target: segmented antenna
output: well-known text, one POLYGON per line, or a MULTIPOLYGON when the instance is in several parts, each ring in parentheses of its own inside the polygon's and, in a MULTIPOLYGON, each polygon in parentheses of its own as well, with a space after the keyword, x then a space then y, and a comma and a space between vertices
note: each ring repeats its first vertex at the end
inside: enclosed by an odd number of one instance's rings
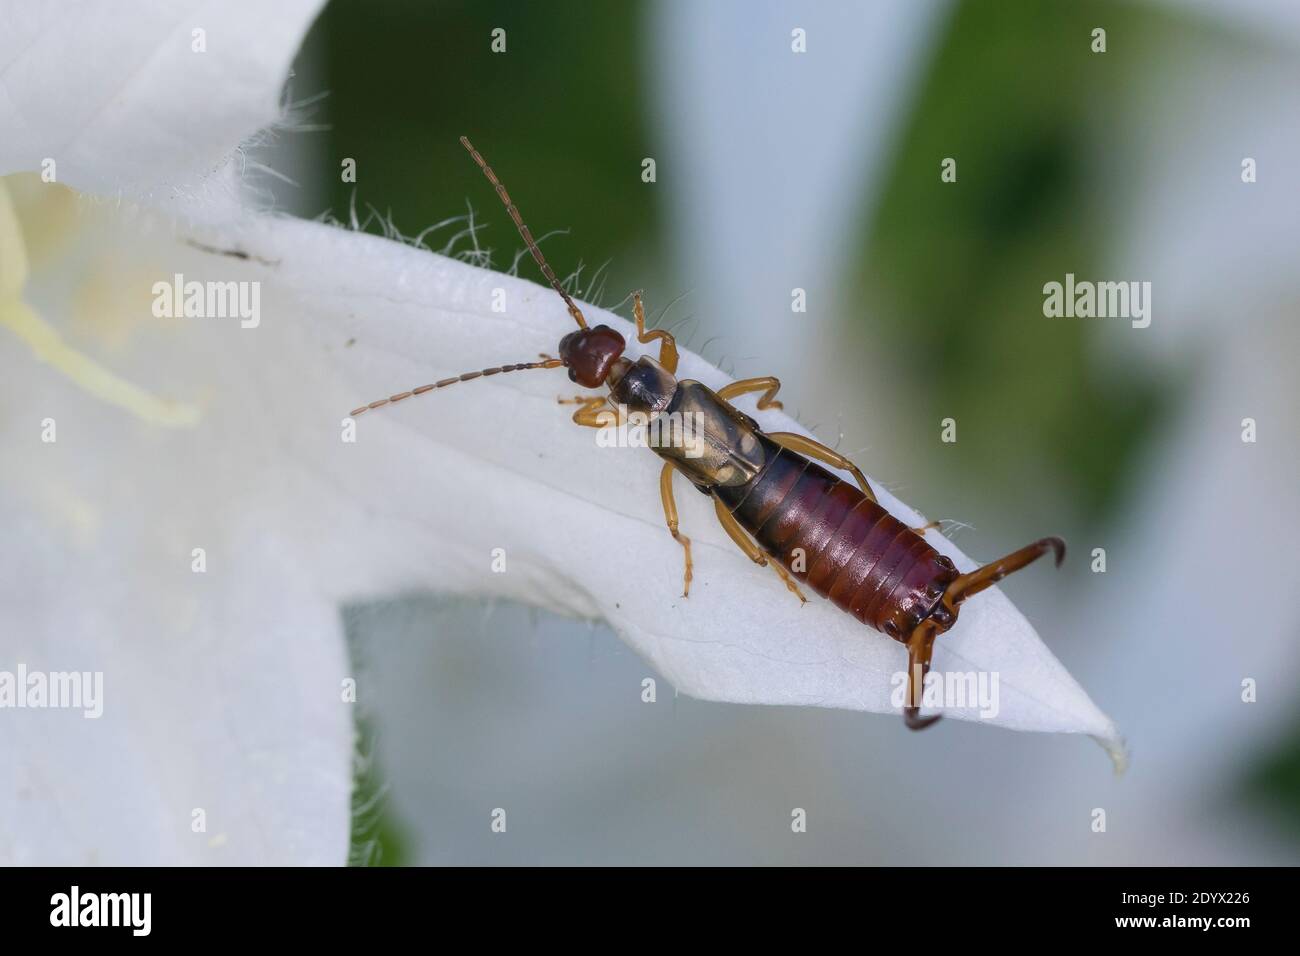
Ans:
POLYGON ((520 211, 510 198, 506 189, 492 169, 465 136, 461 136, 460 141, 493 186, 539 267, 554 289, 564 300, 570 313, 580 328, 586 329, 588 325, 584 315, 567 292, 563 289, 554 272, 546 261, 523 220, 520 211))
POLYGON ((550 358, 540 362, 513 364, 464 373, 458 376, 448 378, 382 399, 374 401, 353 410, 348 416, 353 418, 368 410, 399 402, 405 399, 461 382, 469 381, 479 378, 514 371, 542 368, 546 369, 562 367, 563 362, 559 359, 550 358))

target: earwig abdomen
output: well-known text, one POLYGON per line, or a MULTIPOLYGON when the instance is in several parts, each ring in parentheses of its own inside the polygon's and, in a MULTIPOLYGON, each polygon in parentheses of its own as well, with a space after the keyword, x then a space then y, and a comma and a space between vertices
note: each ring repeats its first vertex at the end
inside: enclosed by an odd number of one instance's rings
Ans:
POLYGON ((741 486, 712 488, 713 493, 762 547, 797 578, 867 625, 903 641, 937 606, 947 585, 959 575, 951 561, 853 485, 806 458, 761 435, 766 461, 759 474, 741 486))

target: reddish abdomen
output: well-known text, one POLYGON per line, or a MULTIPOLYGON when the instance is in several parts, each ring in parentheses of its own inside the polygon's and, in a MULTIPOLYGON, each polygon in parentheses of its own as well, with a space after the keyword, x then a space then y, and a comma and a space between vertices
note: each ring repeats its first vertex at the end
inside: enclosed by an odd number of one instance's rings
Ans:
POLYGON ((819 594, 873 628, 884 632, 890 619, 901 639, 932 609, 956 573, 951 563, 909 528, 863 494, 856 485, 762 436, 767 463, 750 482, 736 487, 715 487, 711 490, 766 551, 819 594))

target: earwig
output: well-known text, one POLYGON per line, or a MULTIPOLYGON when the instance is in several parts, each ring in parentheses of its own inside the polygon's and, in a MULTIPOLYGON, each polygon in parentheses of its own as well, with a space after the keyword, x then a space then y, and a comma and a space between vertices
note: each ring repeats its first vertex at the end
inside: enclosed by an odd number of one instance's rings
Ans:
POLYGON ((716 392, 696 380, 677 380, 678 353, 674 337, 665 330, 646 330, 641 293, 632 293, 637 343, 659 342, 658 360, 645 354, 634 361, 624 357, 625 337, 607 325, 589 326, 581 310, 557 280, 501 181, 466 137, 459 140, 493 186, 544 276, 563 300, 579 328, 560 339, 559 357, 465 373, 355 408, 351 416, 456 383, 515 370, 566 367, 571 380, 587 388, 607 387, 609 393, 580 400, 572 421, 585 427, 606 427, 619 406, 646 416, 679 415, 704 424, 688 447, 684 442, 659 443, 652 448, 665 461, 660 474, 660 492, 667 529, 684 550, 684 597, 688 597, 693 573, 690 539, 680 532, 672 482, 678 471, 714 502, 717 519, 736 545, 757 565, 770 565, 802 603, 801 582, 866 625, 907 646, 909 683, 902 717, 913 731, 932 725, 941 715, 919 716, 935 638, 954 627, 962 603, 1051 551, 1058 567, 1064 559, 1065 542, 1048 536, 964 575, 922 537, 934 524, 912 529, 881 506, 868 480, 853 462, 819 442, 796 433, 763 431, 757 422, 731 405, 731 399, 758 391, 757 409, 779 409, 780 380, 772 376, 735 381, 716 392), (853 482, 844 480, 817 462, 851 473, 853 482))

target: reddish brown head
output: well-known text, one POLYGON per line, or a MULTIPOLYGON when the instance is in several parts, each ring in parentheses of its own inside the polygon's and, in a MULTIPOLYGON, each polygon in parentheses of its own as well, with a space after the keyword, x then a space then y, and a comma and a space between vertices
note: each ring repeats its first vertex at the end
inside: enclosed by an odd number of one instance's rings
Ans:
POLYGON ((594 388, 604 384, 612 368, 624 351, 626 344, 622 335, 606 325, 600 325, 593 328, 584 328, 565 335, 559 345, 559 354, 564 366, 568 368, 571 380, 585 387, 594 388))

